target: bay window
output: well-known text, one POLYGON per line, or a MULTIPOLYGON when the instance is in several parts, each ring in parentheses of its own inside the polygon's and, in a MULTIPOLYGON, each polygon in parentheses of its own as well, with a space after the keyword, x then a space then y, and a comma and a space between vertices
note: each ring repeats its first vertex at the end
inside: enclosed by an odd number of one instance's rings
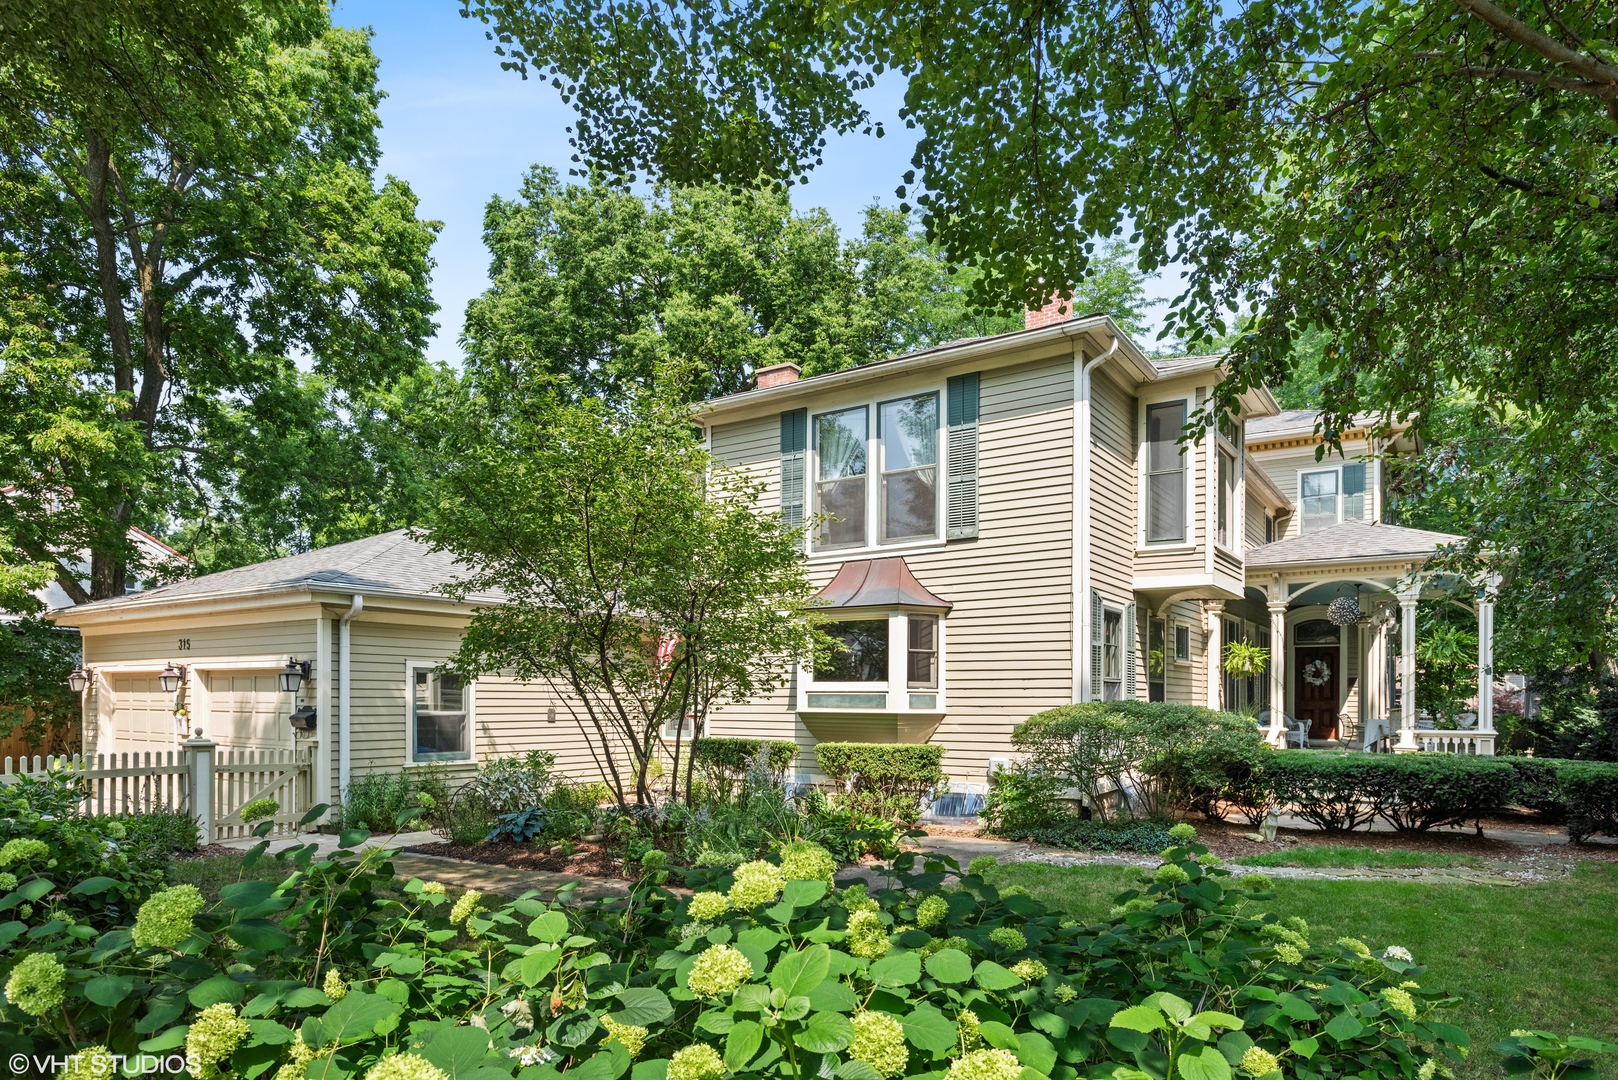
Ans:
POLYGON ((1148 406, 1146 412, 1147 444, 1147 481, 1146 542, 1182 541, 1186 539, 1186 457, 1179 441, 1186 421, 1186 405, 1183 401, 1148 406))
POLYGON ((938 654, 937 641, 938 617, 910 615, 908 619, 907 686, 911 689, 935 689, 938 685, 938 654))
POLYGON ((888 642, 888 619, 842 620, 823 624, 822 628, 835 642, 831 652, 817 659, 814 671, 814 680, 828 682, 886 682, 888 678, 889 647, 888 642))

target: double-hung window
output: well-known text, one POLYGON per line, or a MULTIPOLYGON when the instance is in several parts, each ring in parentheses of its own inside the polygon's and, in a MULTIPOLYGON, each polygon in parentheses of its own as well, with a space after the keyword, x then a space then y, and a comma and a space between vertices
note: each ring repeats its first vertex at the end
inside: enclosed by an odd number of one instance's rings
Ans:
POLYGON ((1186 406, 1183 401, 1148 406, 1146 412, 1147 444, 1147 477, 1146 542, 1182 541, 1186 539, 1186 456, 1178 441, 1185 426, 1186 406))
POLYGON ((1104 613, 1103 654, 1103 676, 1104 700, 1115 701, 1123 699, 1123 617, 1121 612, 1109 610, 1104 613))
POLYGON ((939 417, 938 394, 930 393, 884 403, 879 406, 879 436, 882 444, 881 521, 881 541, 929 538, 937 535, 938 511, 938 439, 939 417))
POLYGON ((1148 622, 1147 678, 1148 684, 1148 700, 1152 702, 1162 702, 1166 700, 1167 636, 1167 621, 1162 618, 1150 618, 1148 622))
POLYGON ((1232 539, 1235 523, 1237 469, 1234 455, 1222 444, 1218 450, 1217 540, 1220 545, 1229 549, 1233 547, 1232 539))
POLYGON ((433 666, 412 664, 410 668, 411 693, 410 722, 413 752, 412 760, 416 762, 466 760, 470 758, 469 712, 467 707, 468 689, 457 674, 440 670, 433 666))
POLYGON ((1307 471, 1300 474, 1301 530, 1305 532, 1328 527, 1345 520, 1364 520, 1366 508, 1366 465, 1362 462, 1345 464, 1339 467, 1307 471))
POLYGON ((867 408, 861 407, 817 415, 814 424, 816 460, 815 509, 822 517, 815 539, 817 550, 863 546, 866 542, 867 408))
POLYGON ((908 654, 907 659, 907 688, 912 689, 936 689, 938 685, 938 618, 934 616, 909 615, 907 619, 908 654))

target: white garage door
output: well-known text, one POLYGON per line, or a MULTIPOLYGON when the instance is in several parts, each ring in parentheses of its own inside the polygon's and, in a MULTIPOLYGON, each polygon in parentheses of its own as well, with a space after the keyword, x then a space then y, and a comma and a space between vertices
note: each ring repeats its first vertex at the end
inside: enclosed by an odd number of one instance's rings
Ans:
POLYGON ((208 695, 207 735, 225 749, 281 749, 292 746, 293 738, 288 718, 292 708, 292 696, 281 693, 275 673, 244 671, 211 671, 206 674, 208 695))
POLYGON ((163 691, 155 674, 148 677, 127 677, 115 676, 111 679, 112 699, 111 705, 113 746, 97 748, 100 753, 126 753, 167 752, 177 750, 180 739, 180 729, 174 716, 175 693, 163 691))

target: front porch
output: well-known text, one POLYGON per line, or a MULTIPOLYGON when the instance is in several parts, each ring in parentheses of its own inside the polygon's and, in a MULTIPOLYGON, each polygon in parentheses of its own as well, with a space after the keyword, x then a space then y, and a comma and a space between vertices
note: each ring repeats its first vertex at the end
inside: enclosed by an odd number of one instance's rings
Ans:
POLYGON ((1259 547, 1247 553, 1245 597, 1222 605, 1222 638, 1237 634, 1268 649, 1269 661, 1260 687, 1242 687, 1221 669, 1228 704, 1240 701, 1245 690, 1251 704, 1260 704, 1268 740, 1278 747, 1440 752, 1493 755, 1496 741, 1493 713, 1493 580, 1471 589, 1455 578, 1428 572, 1427 566, 1440 546, 1460 540, 1451 535, 1390 525, 1352 521, 1259 547), (1422 602, 1455 604, 1475 614, 1478 629, 1477 708, 1462 715, 1456 728, 1440 729, 1433 719, 1417 714, 1417 609, 1422 602))

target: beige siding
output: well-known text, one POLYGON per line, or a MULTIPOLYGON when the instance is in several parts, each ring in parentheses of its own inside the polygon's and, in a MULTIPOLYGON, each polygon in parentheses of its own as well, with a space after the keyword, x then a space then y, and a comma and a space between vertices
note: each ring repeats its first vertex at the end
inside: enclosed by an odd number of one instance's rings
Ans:
MULTIPOLYGON (((1277 487, 1298 510, 1284 521, 1285 533, 1276 535, 1278 540, 1298 535, 1302 517, 1302 508, 1299 502, 1299 474, 1303 471, 1340 465, 1346 462, 1366 462, 1369 446, 1364 440, 1355 439, 1343 442, 1343 457, 1333 455, 1316 460, 1316 446, 1287 447, 1282 449, 1250 451, 1251 459, 1261 466, 1277 487)), ((1368 489, 1364 513, 1368 518, 1371 514, 1372 500, 1368 489)), ((1373 482, 1372 470, 1368 468, 1367 482, 1368 488, 1373 482)))
POLYGON ((1265 538, 1265 520, 1266 508, 1262 500, 1249 492, 1246 500, 1246 511, 1244 532, 1245 546, 1248 551, 1267 542, 1265 538))
POLYGON ((1138 519, 1136 505, 1137 471, 1135 446, 1136 398, 1103 372, 1092 374, 1091 393, 1091 575, 1094 586, 1113 604, 1125 603, 1132 598, 1138 519))
MULTIPOLYGON (((1011 728, 1034 713, 1072 700, 1072 612, 1071 608, 1073 372, 1071 356, 982 373, 980 391, 979 537, 903 554, 912 571, 925 586, 956 605, 944 625, 943 667, 948 713, 930 741, 946 746, 945 766, 958 785, 983 785, 989 756, 1007 756, 1011 728)), ((813 771, 813 735, 791 709, 796 687, 788 687, 771 698, 722 709, 713 717, 712 733, 794 739, 803 746, 799 771, 813 771)), ((736 460, 752 446, 756 459, 778 451, 776 420, 772 418, 748 438, 743 423, 716 430, 714 446, 736 460)), ((897 380, 872 392, 871 401, 913 392, 910 383, 897 380)), ((830 580, 839 562, 815 560, 810 573, 817 585, 830 580)), ((847 558, 881 557, 887 550, 852 553, 847 558)), ((839 734, 853 735, 854 727, 840 722, 839 734)), ((1112 578, 1127 583, 1127 571, 1112 578)), ((1127 584, 1118 599, 1128 599, 1127 584)))
POLYGON ((710 447, 715 458, 732 468, 745 473, 753 480, 762 485, 756 505, 761 512, 769 513, 778 511, 780 506, 779 472, 780 468, 780 421, 778 415, 714 427, 710 447))

